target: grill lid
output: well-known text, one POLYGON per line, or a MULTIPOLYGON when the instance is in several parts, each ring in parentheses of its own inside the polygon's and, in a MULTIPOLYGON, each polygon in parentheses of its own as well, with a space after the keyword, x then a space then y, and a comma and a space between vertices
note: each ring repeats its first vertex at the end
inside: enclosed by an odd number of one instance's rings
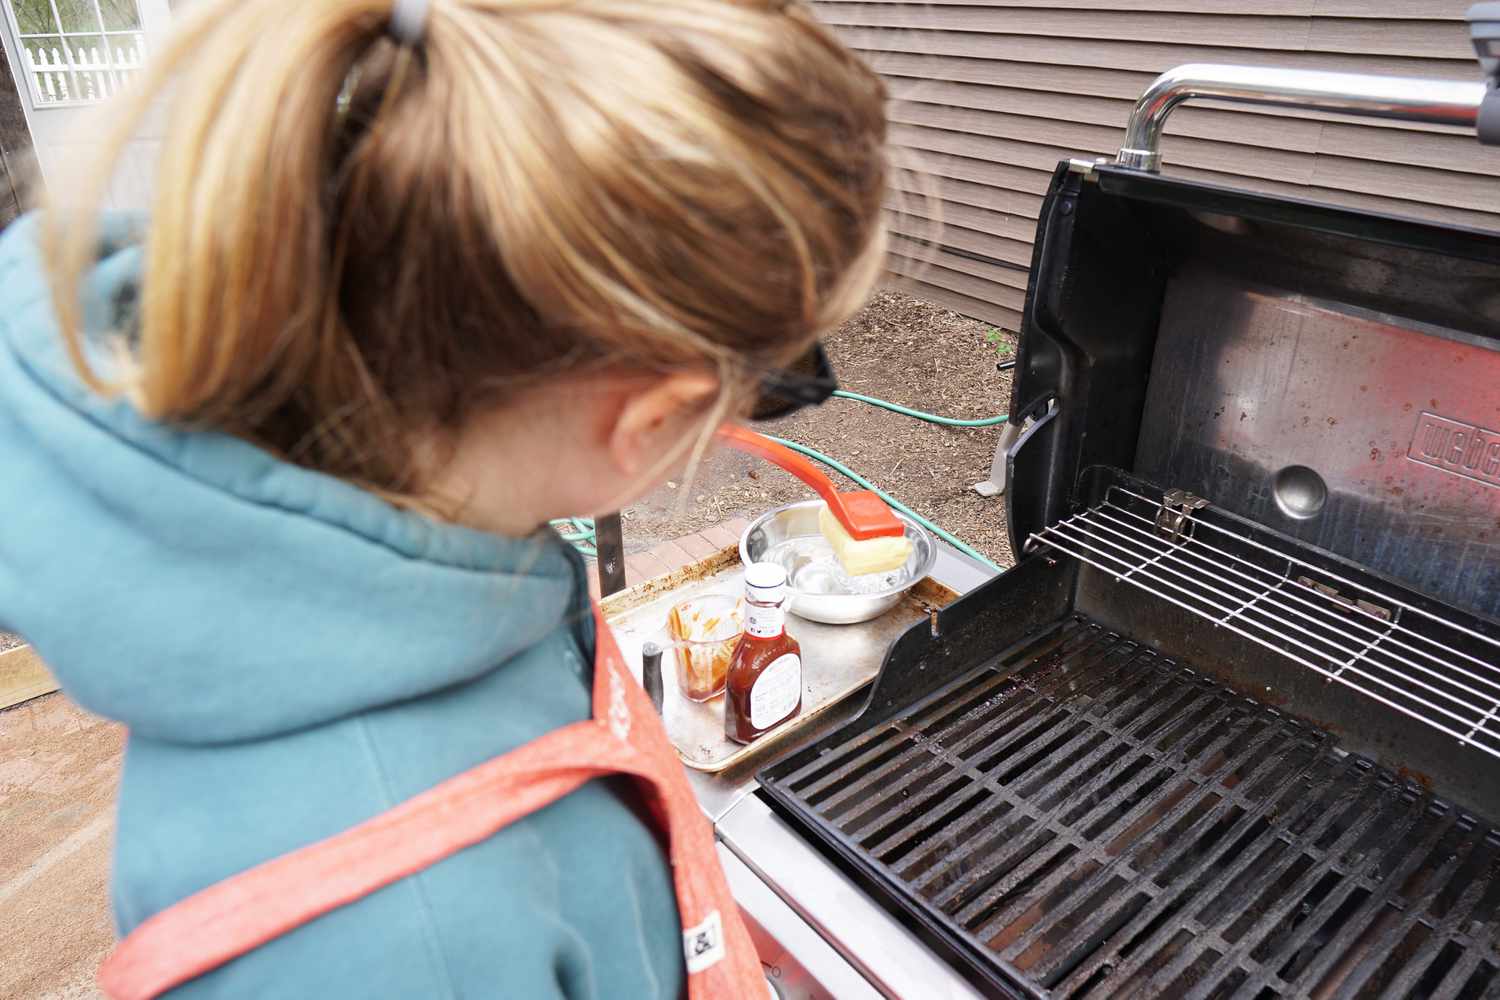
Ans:
POLYGON ((1138 171, 1076 162, 1060 164, 1044 204, 1024 316, 1012 420, 1030 425, 1010 448, 1008 501, 1014 548, 1067 512, 1080 472, 1095 463, 1124 468, 1325 549, 1457 607, 1500 619, 1500 234, 1402 219, 1311 202, 1253 194, 1138 171))

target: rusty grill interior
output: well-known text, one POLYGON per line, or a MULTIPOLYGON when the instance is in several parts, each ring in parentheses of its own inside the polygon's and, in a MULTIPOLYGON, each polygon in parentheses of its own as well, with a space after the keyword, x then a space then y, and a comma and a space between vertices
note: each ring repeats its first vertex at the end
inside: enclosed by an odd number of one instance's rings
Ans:
POLYGON ((780 766, 768 789, 775 800, 816 821, 844 856, 919 907, 950 946, 1039 995, 1062 997, 1493 997, 1500 992, 1500 836, 1488 825, 1366 759, 1342 752, 1329 737, 1081 616, 1073 616, 945 685, 881 725, 780 766))

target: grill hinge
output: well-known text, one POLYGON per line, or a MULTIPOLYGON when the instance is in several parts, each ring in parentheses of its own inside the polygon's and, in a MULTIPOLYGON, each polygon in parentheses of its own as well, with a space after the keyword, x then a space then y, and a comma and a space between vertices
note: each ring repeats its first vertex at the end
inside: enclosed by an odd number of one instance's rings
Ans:
POLYGON ((1107 157, 1099 157, 1091 159, 1072 158, 1067 161, 1067 170, 1072 173, 1080 174, 1085 181, 1097 181, 1096 167, 1110 162, 1107 157))
POLYGON ((1194 512, 1208 505, 1208 501, 1182 489, 1174 488, 1165 491, 1155 522, 1157 532, 1174 543, 1181 541, 1194 512))

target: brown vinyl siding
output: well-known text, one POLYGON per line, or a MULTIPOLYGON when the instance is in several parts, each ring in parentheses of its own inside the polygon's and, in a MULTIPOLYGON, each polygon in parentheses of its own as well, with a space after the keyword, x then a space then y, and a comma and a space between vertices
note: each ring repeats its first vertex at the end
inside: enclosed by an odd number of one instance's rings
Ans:
MULTIPOLYGON (((921 177, 897 176, 893 200, 906 214, 893 223, 892 270, 915 278, 917 294, 1012 330, 1019 324, 1035 223, 1051 172, 1061 158, 1113 156, 1133 102, 1159 72, 1187 62, 1221 62, 1456 79, 1479 78, 1463 16, 1471 0, 1111 0, 941 0, 929 4, 889 0, 812 0, 817 14, 877 68, 892 86, 892 140, 936 188, 936 202, 923 205, 921 177), (934 235, 933 216, 942 220, 938 249, 922 243, 934 235)), ((1173 112, 1163 142, 1164 172, 1219 184, 1500 231, 1500 150, 1481 148, 1472 136, 1452 128, 1196 103, 1173 112)))

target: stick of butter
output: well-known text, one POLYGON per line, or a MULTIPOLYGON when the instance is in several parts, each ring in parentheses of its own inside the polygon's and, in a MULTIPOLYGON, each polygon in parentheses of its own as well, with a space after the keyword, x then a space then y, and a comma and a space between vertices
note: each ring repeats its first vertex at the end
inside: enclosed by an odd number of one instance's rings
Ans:
POLYGON ((884 572, 898 569, 905 564, 912 550, 912 542, 904 536, 883 536, 862 540, 855 540, 825 505, 819 509, 819 524, 821 532, 828 541, 841 565, 849 575, 859 575, 884 572))

